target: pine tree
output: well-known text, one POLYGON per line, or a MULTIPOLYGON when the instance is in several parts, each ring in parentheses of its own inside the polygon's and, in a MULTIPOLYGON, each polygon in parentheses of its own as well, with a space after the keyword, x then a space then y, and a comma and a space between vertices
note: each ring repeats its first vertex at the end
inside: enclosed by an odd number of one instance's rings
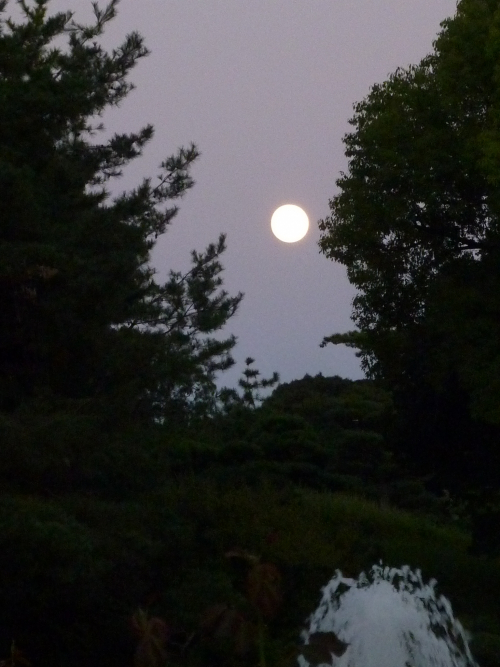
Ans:
POLYGON ((146 178, 134 189, 112 198, 108 187, 130 161, 138 157, 154 135, 151 124, 130 134, 116 134, 99 144, 102 115, 107 108, 118 105, 134 87, 127 78, 130 71, 148 52, 140 35, 132 31, 120 46, 108 53, 99 42, 107 23, 116 16, 118 0, 113 0, 103 9, 93 2, 95 21, 91 26, 78 24, 71 12, 48 13, 48 0, 19 1, 23 16, 19 23, 5 17, 7 0, 0 0, 0 409, 8 414, 33 401, 71 402, 81 407, 155 420, 186 406, 213 389, 215 375, 230 366, 235 337, 213 338, 235 312, 243 295, 230 296, 222 288, 220 256, 226 247, 224 234, 203 252, 192 253, 192 267, 185 275, 171 270, 167 283, 159 285, 149 261, 152 247, 178 212, 172 202, 194 185, 189 170, 199 153, 193 144, 163 161, 157 179, 146 178))

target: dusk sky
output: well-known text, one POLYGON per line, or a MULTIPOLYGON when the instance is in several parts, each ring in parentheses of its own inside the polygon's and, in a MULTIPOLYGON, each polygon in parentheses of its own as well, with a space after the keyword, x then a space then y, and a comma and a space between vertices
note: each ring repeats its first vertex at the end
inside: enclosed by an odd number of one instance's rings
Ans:
MULTIPOLYGON (((319 349, 323 336, 353 328, 350 318, 353 290, 347 281, 344 268, 319 254, 317 221, 329 214, 328 201, 336 191, 335 181, 346 165, 342 142, 355 101, 361 101, 374 83, 383 81, 398 67, 417 62, 430 51, 441 21, 455 12, 456 0, 121 0, 118 17, 106 30, 105 45, 116 46, 126 33, 138 29, 152 53, 132 72, 137 88, 120 107, 104 116, 107 131, 133 131, 151 122, 157 133, 142 158, 135 161, 115 187, 117 192, 134 186, 144 175, 156 176, 158 164, 180 146, 195 142, 202 154, 192 173, 197 183, 180 203, 180 211, 166 235, 159 240, 152 258, 160 277, 169 269, 187 269, 191 249, 201 250, 222 232, 227 233, 228 250, 223 258, 225 285, 230 293, 246 293, 237 315, 229 322, 226 332, 237 335, 236 367, 223 376, 223 383, 233 387, 242 370, 244 357, 253 356, 264 377, 277 370, 284 382, 319 373, 355 378, 363 377, 353 351, 342 346, 319 349), (300 204, 311 220, 309 234, 296 244, 281 243, 272 234, 269 221, 274 210, 285 203, 300 204)), ((55 0, 50 9, 74 9, 79 20, 90 17, 91 0, 55 0)))

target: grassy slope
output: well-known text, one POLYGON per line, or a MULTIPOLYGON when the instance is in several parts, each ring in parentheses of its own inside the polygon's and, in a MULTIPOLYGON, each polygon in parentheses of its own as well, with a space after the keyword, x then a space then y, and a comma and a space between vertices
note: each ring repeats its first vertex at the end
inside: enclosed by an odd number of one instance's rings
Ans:
MULTIPOLYGON (((101 654, 103 641, 116 647, 116 663, 125 660, 132 640, 128 639, 127 618, 137 606, 153 600, 151 611, 188 632, 196 630, 202 610, 217 602, 244 604, 243 596, 234 587, 233 573, 223 553, 237 546, 277 565, 283 576, 284 606, 270 630, 284 646, 297 638, 302 625, 319 601, 320 589, 338 568, 351 577, 381 559, 388 565, 420 567, 425 579, 437 578, 440 591, 451 600, 455 613, 476 636, 476 653, 482 667, 499 667, 500 641, 500 564, 468 556, 469 536, 456 528, 440 526, 430 520, 348 496, 289 489, 223 487, 207 480, 191 477, 181 479, 161 491, 127 502, 108 502, 81 496, 49 501, 31 497, 4 497, 0 505, 0 580, 5 602, 2 639, 3 650, 12 636, 25 644, 33 664, 66 665, 73 650, 72 665, 89 664, 101 654), (44 639, 56 626, 58 639, 48 648, 44 639)), ((201 664, 195 654, 191 664, 201 664)))
POLYGON ((337 568, 352 577, 380 560, 395 567, 404 564, 421 569, 425 579, 435 578, 438 582, 438 590, 450 599, 456 614, 468 629, 476 631, 478 655, 484 655, 483 665, 496 665, 492 660, 500 643, 500 563, 472 557, 467 552, 470 537, 458 528, 439 525, 428 519, 352 497, 292 489, 279 491, 272 488, 226 488, 192 477, 144 500, 143 524, 150 511, 151 526, 147 530, 158 530, 157 513, 160 507, 164 530, 172 530, 165 540, 178 539, 177 547, 168 568, 172 574, 166 606, 176 607, 185 623, 196 623, 200 610, 228 594, 231 589, 227 566, 222 555, 230 548, 239 547, 262 556, 264 560, 275 563, 283 571, 286 608, 282 614, 283 626, 297 632, 303 622, 316 606, 321 586, 327 582, 337 568), (177 581, 178 596, 171 581, 177 581), (169 528, 167 517, 173 522, 169 528))

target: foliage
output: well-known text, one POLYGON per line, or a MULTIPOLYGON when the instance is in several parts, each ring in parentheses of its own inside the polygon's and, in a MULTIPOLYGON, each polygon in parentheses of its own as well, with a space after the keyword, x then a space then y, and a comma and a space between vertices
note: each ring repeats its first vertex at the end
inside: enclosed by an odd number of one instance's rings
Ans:
POLYGON ((192 267, 185 275, 172 270, 166 284, 157 284, 148 256, 158 236, 167 229, 178 209, 168 203, 184 194, 194 183, 188 171, 199 154, 194 144, 163 160, 157 180, 146 178, 134 189, 111 198, 108 188, 131 160, 139 157, 154 133, 150 124, 132 134, 115 134, 100 144, 97 139, 103 127, 95 122, 107 108, 120 104, 132 88, 127 74, 148 53, 139 34, 131 32, 120 46, 108 53, 99 43, 106 25, 116 15, 117 0, 100 10, 96 4, 94 25, 79 25, 68 11, 48 16, 48 0, 21 4, 22 23, 0 17, 0 93, 3 105, 0 126, 0 287, 0 410, 11 413, 28 401, 71 402, 76 411, 105 413, 108 421, 164 419, 193 403, 202 403, 214 387, 215 374, 233 364, 230 355, 235 339, 212 337, 235 312, 242 295, 231 297, 222 288, 220 256, 226 247, 223 235, 203 253, 192 252, 192 267))
POLYGON ((393 414, 392 400, 390 394, 371 382, 365 380, 354 381, 337 376, 327 377, 320 374, 313 377, 306 375, 302 379, 279 385, 265 403, 266 408, 278 411, 286 411, 303 417, 319 432, 335 432, 340 428, 349 429, 356 428, 380 430, 387 427, 393 414))
POLYGON ((4 495, 0 509, 0 567, 3 602, 0 611, 0 642, 5 656, 13 636, 19 649, 40 667, 84 666, 105 659, 108 665, 131 664, 136 647, 126 621, 139 606, 146 615, 135 618, 140 627, 134 631, 137 638, 159 640, 165 635, 155 619, 161 619, 168 629, 166 648, 172 664, 220 664, 221 647, 199 638, 200 616, 222 603, 256 623, 256 612, 245 583, 254 565, 272 564, 280 572, 282 602, 274 616, 265 621, 269 656, 284 655, 297 643, 301 625, 315 605, 320 588, 337 567, 352 577, 378 560, 397 565, 409 563, 436 577, 460 618, 477 632, 500 635, 498 606, 500 583, 498 563, 471 556, 467 551, 471 537, 459 530, 357 498, 294 489, 278 490, 270 486, 247 488, 209 482, 202 475, 182 478, 163 489, 131 501, 109 502, 83 494, 48 500, 4 495), (235 552, 235 545, 260 556, 237 576, 235 567, 239 558, 223 559, 224 554, 235 552))
POLYGON ((262 413, 254 428, 248 430, 248 438, 265 449, 267 456, 289 463, 297 461, 314 466, 314 470, 295 472, 294 481, 313 488, 354 492, 384 502, 391 501, 401 507, 430 507, 431 499, 418 479, 414 479, 390 441, 394 420, 394 408, 390 394, 372 382, 365 380, 355 381, 334 377, 325 377, 320 374, 314 377, 308 376, 279 386, 264 403, 262 413))
POLYGON ((15 641, 12 641, 11 645, 10 656, 8 659, 0 661, 0 667, 22 667, 20 666, 30 667, 31 664, 26 658, 23 654, 16 646, 15 641))
POLYGON ((204 664, 231 665, 256 665, 263 667, 270 664, 294 665, 299 655, 306 655, 309 661, 315 664, 330 660, 330 651, 340 657, 348 646, 338 639, 334 633, 317 633, 312 635, 308 646, 286 645, 272 637, 269 625, 279 615, 283 602, 281 573, 274 564, 263 562, 261 558, 239 548, 235 548, 226 553, 225 557, 238 566, 235 588, 241 589, 241 603, 236 606, 229 603, 217 603, 202 612, 198 628, 189 634, 185 632, 175 632, 162 618, 152 617, 140 607, 132 617, 132 627, 138 638, 135 660, 136 667, 157 667, 174 662, 189 663, 189 653, 198 643, 198 648, 204 656, 204 664))
MULTIPOLYGON (((435 45, 435 52, 416 66, 397 70, 385 83, 375 85, 366 99, 355 106, 355 115, 350 121, 356 130, 344 138, 350 170, 337 181, 340 192, 330 201, 331 215, 319 224, 323 232, 320 245, 326 255, 346 264, 350 281, 361 291, 354 301, 354 320, 374 345, 379 333, 391 338, 396 359, 402 354, 400 347, 426 315, 429 293, 444 272, 457 261, 480 262, 488 258, 497 246, 496 193, 491 184, 495 177, 483 164, 484 134, 489 131, 494 113, 495 70, 490 55, 498 38, 490 26, 499 12, 494 4, 468 0, 460 3, 457 16, 446 23, 435 45), (475 61, 477 69, 471 70, 471 61, 475 61)), ((390 361, 375 348, 371 356, 363 349, 363 361, 366 369, 376 375, 390 372, 390 361)))
MULTIPOLYGON (((233 549, 225 554, 226 558, 237 561, 243 565, 243 593, 248 610, 241 611, 224 603, 215 605, 203 613, 201 626, 204 639, 211 644, 229 640, 230 654, 229 664, 234 664, 234 660, 252 665, 258 654, 258 667, 266 667, 269 642, 266 623, 274 619, 282 603, 281 574, 273 564, 262 562, 260 558, 241 549, 233 549)), ((219 653, 218 663, 224 662, 223 655, 219 653)))
POLYGON ((498 67, 500 11, 497 3, 479 0, 460 0, 456 16, 444 22, 433 51, 417 65, 397 70, 387 81, 373 86, 368 96, 354 107, 353 130, 344 138, 349 169, 337 180, 338 192, 330 201, 330 215, 320 222, 322 253, 346 266, 350 282, 359 290, 354 300, 353 319, 359 330, 327 337, 325 341, 357 347, 365 372, 392 390, 398 415, 397 443, 418 472, 432 475, 435 491, 450 488, 461 494, 484 483, 498 485, 499 458, 498 449, 500 392, 498 387, 500 200, 498 196, 499 168, 499 72, 498 67))
POLYGON ((224 388, 219 392, 219 398, 226 412, 239 407, 241 408, 254 409, 262 403, 263 397, 261 390, 274 387, 279 382, 279 375, 275 371, 270 378, 260 378, 260 371, 252 367, 255 360, 248 356, 245 361, 245 368, 243 371, 242 376, 238 381, 238 387, 242 390, 239 394, 236 389, 224 388))
POLYGON ((162 619, 155 617, 149 617, 145 611, 139 608, 132 617, 132 627, 138 639, 138 643, 134 658, 134 664, 138 667, 161 667, 166 664, 167 656, 166 645, 170 634, 168 626, 162 619))
MULTIPOLYGON (((132 191, 113 197, 107 189, 153 137, 152 127, 100 141, 99 117, 132 89, 127 74, 147 50, 136 32, 108 54, 100 44, 103 31, 116 12, 117 0, 96 11, 94 25, 78 25, 68 12, 48 16, 48 0, 21 1, 22 22, 0 19, 0 456, 2 494, 0 498, 0 647, 4 665, 26 664, 26 655, 37 667, 155 665, 285 664, 322 585, 337 566, 353 577, 379 559, 398 565, 406 561, 435 576, 479 638, 487 665, 499 641, 499 559, 478 557, 499 548, 489 529, 499 512, 492 465, 490 501, 481 496, 458 501, 452 488, 442 501, 426 492, 409 455, 422 447, 423 424, 435 408, 436 386, 446 386, 423 455, 448 467, 449 443, 443 424, 454 423, 461 467, 485 475, 498 439, 495 424, 472 424, 468 411, 493 423, 497 419, 495 354, 496 280, 495 212, 496 121, 492 111, 475 148, 481 117, 474 95, 488 86, 488 73, 454 82, 455 60, 483 67, 475 39, 489 27, 490 75, 495 57, 494 4, 462 0, 457 21, 446 25, 434 57, 376 90, 358 113, 360 145, 352 138, 353 164, 364 175, 364 148, 379 161, 370 174, 384 204, 371 219, 372 194, 360 196, 362 181, 344 177, 338 210, 361 211, 370 225, 352 234, 360 248, 373 250, 367 272, 353 265, 356 281, 377 275, 377 288, 360 297, 356 307, 384 306, 379 320, 342 340, 357 345, 385 379, 396 378, 401 367, 411 381, 392 385, 315 376, 277 386, 265 399, 261 390, 274 388, 279 377, 262 378, 249 357, 237 390, 216 391, 215 376, 230 365, 234 339, 218 333, 238 307, 242 295, 229 296, 222 285, 223 236, 201 253, 193 252, 191 269, 183 274, 172 270, 164 284, 157 283, 148 255, 175 215, 174 201, 193 185, 189 169, 199 154, 193 145, 164 160, 157 181, 147 178, 132 191), (388 260, 365 234, 382 220, 381 210, 406 233, 426 241, 422 261, 412 254, 407 268, 396 248, 388 260), (436 206, 407 226, 403 213, 413 175, 392 172, 383 159, 432 161, 439 173, 414 178, 419 202, 426 191, 436 206), (436 121, 439 132, 414 143, 420 120, 436 121), (375 263, 380 260, 396 281, 384 285, 375 263), (482 211, 475 188, 486 183, 489 198, 482 211), (412 400, 414 411, 402 409, 403 384, 412 400), (439 137, 453 152, 443 167, 439 137), (419 299, 426 305, 424 318, 412 319, 419 299), (410 101, 418 114, 404 127, 410 101), (460 50, 468 38, 472 48, 465 61, 460 50), (397 281, 409 269, 414 286, 397 281), (408 130, 408 153, 397 147, 408 130), (392 327, 396 310, 406 327, 392 327), (472 206, 482 220, 468 223, 472 206), (481 448, 465 447, 477 434, 481 448), (458 511, 461 529, 448 519, 458 511), (410 435, 406 449, 401 447, 403 431, 410 435)), ((342 649, 331 635, 314 642, 312 660, 342 649)))
POLYGON ((319 490, 351 492, 383 502, 390 502, 402 507, 449 518, 449 513, 437 496, 426 491, 423 478, 417 476, 394 444, 394 410, 390 394, 370 381, 354 381, 335 377, 329 378, 320 375, 279 385, 256 409, 234 402, 228 410, 208 420, 198 422, 194 429, 168 438, 169 473, 200 472, 223 483, 228 478, 235 484, 257 485, 265 479, 280 488, 296 485, 319 490))

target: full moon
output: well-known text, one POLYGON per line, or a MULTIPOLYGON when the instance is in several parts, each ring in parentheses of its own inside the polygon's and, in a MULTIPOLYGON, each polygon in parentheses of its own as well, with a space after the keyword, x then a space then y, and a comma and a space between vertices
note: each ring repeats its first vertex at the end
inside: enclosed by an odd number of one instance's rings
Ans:
POLYGON ((280 240, 284 242, 291 243, 297 242, 305 236, 309 227, 309 222, 308 217, 304 210, 297 205, 284 205, 275 210, 271 219, 271 228, 275 236, 280 240))

